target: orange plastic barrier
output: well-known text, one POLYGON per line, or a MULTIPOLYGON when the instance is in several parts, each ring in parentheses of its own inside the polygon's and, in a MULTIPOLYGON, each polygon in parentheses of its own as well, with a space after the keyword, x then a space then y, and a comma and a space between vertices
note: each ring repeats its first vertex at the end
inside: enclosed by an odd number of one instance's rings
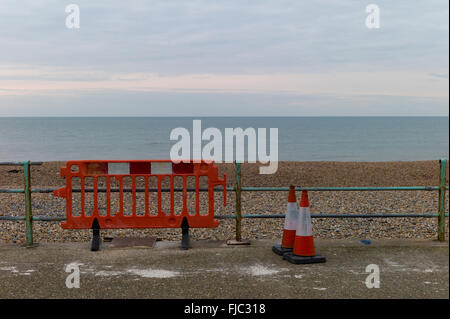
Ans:
POLYGON ((218 167, 211 161, 173 163, 169 160, 134 160, 130 161, 118 160, 92 160, 88 161, 68 161, 65 167, 61 167, 60 173, 66 180, 66 187, 54 191, 54 196, 66 198, 66 221, 61 223, 63 229, 151 228, 177 228, 181 227, 196 228, 206 228, 217 227, 219 222, 214 219, 214 186, 223 186, 224 204, 226 206, 226 175, 224 174, 222 180, 218 175, 218 167), (201 177, 208 177, 208 211, 200 213, 200 193, 199 186, 201 177), (138 178, 144 181, 145 212, 137 212, 136 197, 136 182, 138 178), (131 212, 124 212, 124 178, 131 178, 132 207, 131 212), (73 182, 74 178, 79 178, 81 212, 77 215, 73 213, 73 182), (195 178, 195 211, 188 211, 187 178, 195 178), (175 214, 175 178, 182 178, 182 205, 181 212, 175 214), (99 213, 99 178, 106 181, 106 210, 104 214, 99 213), (162 182, 168 178, 170 193, 170 211, 163 211, 162 188, 162 182), (111 195, 111 184, 113 180, 118 182, 119 190, 118 211, 112 210, 111 195), (149 178, 156 178, 157 194, 157 203, 150 203, 149 194, 149 178), (89 178, 92 182, 92 188, 93 198, 90 204, 86 202, 87 190, 84 182, 89 178), (157 210, 156 215, 149 214, 149 208, 152 204, 157 210))

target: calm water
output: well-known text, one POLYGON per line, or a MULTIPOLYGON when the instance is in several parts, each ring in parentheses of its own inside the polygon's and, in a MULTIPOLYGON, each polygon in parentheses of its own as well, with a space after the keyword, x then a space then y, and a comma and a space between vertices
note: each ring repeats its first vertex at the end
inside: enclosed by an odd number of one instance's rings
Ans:
MULTIPOLYGON (((412 160, 435 160, 449 155, 449 117, 426 117, 422 118, 392 117, 360 118, 362 117, 318 118, 239 118, 220 118, 196 118, 202 120, 202 129, 209 127, 216 127, 222 130, 226 127, 278 128, 279 136, 279 160, 300 161, 383 161, 412 160)), ((30 160, 41 161, 79 159, 164 159, 169 158, 169 151, 176 141, 170 141, 169 136, 172 129, 178 127, 185 127, 192 133, 192 118, 171 118, 0 118, 0 161, 13 161, 30 160)))

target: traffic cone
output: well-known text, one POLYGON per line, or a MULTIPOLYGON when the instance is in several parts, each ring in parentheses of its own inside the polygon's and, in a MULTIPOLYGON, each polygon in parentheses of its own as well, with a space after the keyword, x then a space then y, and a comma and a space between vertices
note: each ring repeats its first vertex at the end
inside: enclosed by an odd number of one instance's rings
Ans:
POLYGON ((293 251, 294 243, 296 235, 296 231, 298 220, 298 208, 296 196, 295 191, 295 187, 291 185, 289 191, 288 201, 287 205, 286 214, 283 233, 281 246, 280 244, 272 246, 272 251, 277 254, 281 256, 285 253, 293 251))
POLYGON ((283 254, 283 259, 295 264, 321 263, 326 262, 326 258, 315 253, 314 241, 312 233, 312 227, 311 216, 309 206, 308 194, 307 191, 302 191, 300 206, 300 210, 297 227, 293 251, 283 254))

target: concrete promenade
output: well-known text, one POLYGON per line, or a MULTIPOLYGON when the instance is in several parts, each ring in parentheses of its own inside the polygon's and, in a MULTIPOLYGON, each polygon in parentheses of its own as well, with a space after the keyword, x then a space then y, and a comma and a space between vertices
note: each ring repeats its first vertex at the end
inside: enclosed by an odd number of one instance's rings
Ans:
POLYGON ((191 249, 185 251, 179 250, 179 242, 157 242, 153 249, 128 248, 124 249, 108 249, 108 243, 103 243, 101 251, 91 253, 89 243, 41 243, 35 248, 26 248, 13 244, 0 244, 0 298, 284 298, 449 298, 449 249, 448 242, 404 240, 373 240, 368 246, 357 240, 316 240, 316 251, 328 259, 325 264, 293 265, 271 252, 271 246, 277 242, 270 240, 257 240, 246 246, 228 246, 223 241, 207 241, 191 242, 191 249), (368 275, 365 268, 370 264, 378 265, 380 272, 380 288, 367 288, 365 282, 368 275), (66 288, 66 278, 73 272, 66 272, 67 265, 76 265, 80 272, 80 288, 66 288))

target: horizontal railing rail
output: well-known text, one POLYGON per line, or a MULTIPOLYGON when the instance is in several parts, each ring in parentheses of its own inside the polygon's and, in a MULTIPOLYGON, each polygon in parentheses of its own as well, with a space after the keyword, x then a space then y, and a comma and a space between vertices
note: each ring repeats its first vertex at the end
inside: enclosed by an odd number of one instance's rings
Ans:
MULTIPOLYGON (((304 190, 309 191, 383 191, 436 191, 441 188, 438 186, 406 186, 402 187, 296 187, 295 190, 300 191, 304 190)), ((289 191, 289 187, 242 187, 241 191, 255 192, 256 191, 289 191)), ((58 188, 46 188, 42 189, 31 189, 31 193, 54 193, 52 192, 58 188)), ((0 193, 24 193, 25 189, 0 189, 0 193)), ((122 192, 129 193, 133 192, 132 188, 124 188, 122 192)), ((100 188, 96 192, 103 193, 107 192, 108 189, 100 188)), ((111 188, 109 192, 120 192, 120 188, 111 188)), ((145 188, 136 188, 135 192, 145 192, 145 188)), ((171 192, 170 188, 162 188, 160 192, 171 192)), ((95 189, 87 189, 84 190, 85 193, 93 193, 95 189)), ((226 191, 235 191, 236 187, 227 187, 226 191)), ((149 188, 148 192, 157 192, 158 188, 149 188)), ((199 188, 199 192, 207 192, 209 188, 199 188)), ((72 189, 72 193, 80 193, 82 189, 72 189)), ((183 188, 174 188, 174 192, 182 192, 183 188)), ((196 188, 187 188, 187 192, 195 192, 196 188)), ((214 191, 222 191, 222 188, 214 188, 214 191)), ((449 190, 448 185, 444 189, 449 190)))
MULTIPOLYGON (((0 166, 20 166, 24 165, 24 162, 0 162, 0 166)), ((29 162, 29 165, 35 165, 40 166, 38 165, 43 165, 43 162, 29 162)))
MULTIPOLYGON (((440 165, 439 186, 400 186, 378 187, 295 187, 296 191, 315 191, 319 192, 328 191, 336 192, 341 191, 366 191, 370 192, 375 191, 439 191, 439 202, 438 213, 433 212, 413 213, 376 213, 366 214, 354 213, 338 214, 316 213, 311 215, 312 218, 362 218, 366 219, 377 218, 438 218, 438 240, 442 241, 445 240, 445 218, 449 217, 449 213, 445 211, 445 193, 450 187, 445 185, 447 159, 440 159, 440 165)), ((33 240, 32 225, 33 221, 50 222, 65 221, 65 216, 32 216, 31 193, 51 193, 58 188, 31 188, 31 174, 30 176, 31 165, 42 165, 44 162, 27 162, 0 162, 0 166, 12 166, 23 165, 24 169, 24 181, 25 187, 22 189, 0 189, 0 193, 13 194, 25 194, 25 205, 26 207, 24 216, 0 216, 0 220, 5 221, 25 221, 26 233, 26 246, 33 246, 33 240)), ((289 191, 289 187, 243 187, 241 183, 241 163, 235 163, 235 169, 236 187, 226 187, 227 191, 235 192, 236 196, 236 209, 233 215, 214 215, 218 219, 236 219, 236 240, 241 242, 241 220, 244 218, 250 219, 261 218, 284 218, 285 214, 242 214, 241 196, 242 192, 258 192, 289 191)), ((127 193, 133 192, 132 188, 124 188, 122 192, 127 193)), ((106 188, 100 188, 96 191, 101 193, 108 192, 106 188)), ((109 192, 120 192, 120 188, 111 188, 109 192)), ((145 192, 145 188, 136 188, 134 192, 145 192)), ((148 192, 157 192, 158 188, 149 188, 148 192)), ((162 188, 160 192, 170 192, 170 188, 162 188)), ((174 192, 182 192, 184 188, 174 188, 174 192)), ((88 189, 83 190, 87 193, 94 193, 94 189, 88 189)), ((209 188, 200 188, 199 192, 207 192, 209 188)), ((195 192, 196 188, 188 188, 187 192, 195 192)), ((75 193, 80 193, 82 189, 71 189, 75 193)), ((222 191, 222 188, 216 187, 213 191, 222 191)))

